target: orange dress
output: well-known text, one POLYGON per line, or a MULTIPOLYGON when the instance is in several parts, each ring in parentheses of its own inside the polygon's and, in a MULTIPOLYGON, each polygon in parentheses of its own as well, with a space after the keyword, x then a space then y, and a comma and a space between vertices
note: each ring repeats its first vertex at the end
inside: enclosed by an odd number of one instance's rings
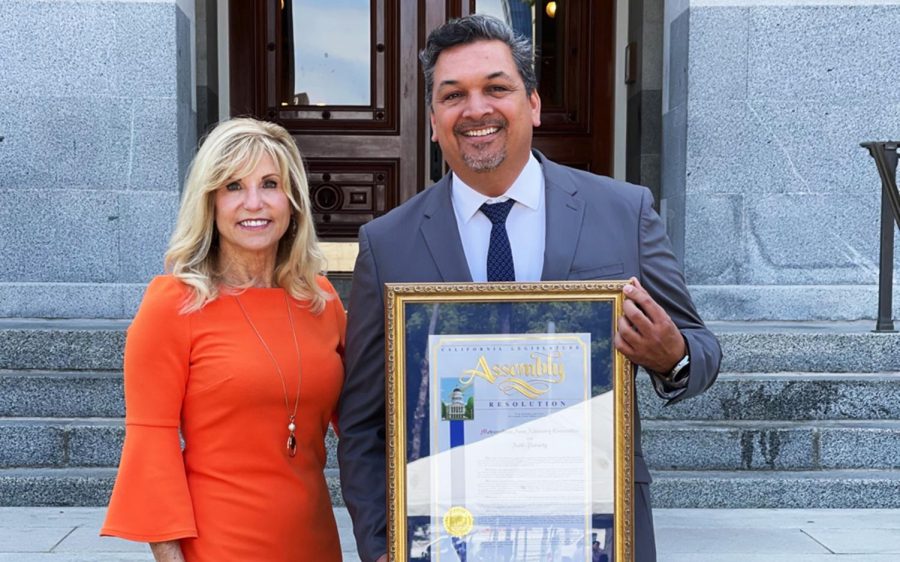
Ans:
MULTIPOLYGON (((325 435, 335 410, 343 380, 344 310, 331 285, 323 276, 319 284, 334 296, 318 316, 294 299, 290 299, 302 360, 301 396, 296 418, 297 454, 287 455, 288 417, 281 380, 272 361, 232 296, 221 296, 198 311, 185 315, 178 312, 189 294, 187 287, 172 276, 159 276, 149 284, 142 305, 127 333, 125 356, 126 436, 118 475, 101 534, 150 543, 179 539, 187 562, 264 560, 268 562, 341 561, 341 547, 324 474, 326 460, 325 435)), ((292 411, 297 390, 297 360, 283 289, 247 289, 238 298, 282 368, 292 411)))

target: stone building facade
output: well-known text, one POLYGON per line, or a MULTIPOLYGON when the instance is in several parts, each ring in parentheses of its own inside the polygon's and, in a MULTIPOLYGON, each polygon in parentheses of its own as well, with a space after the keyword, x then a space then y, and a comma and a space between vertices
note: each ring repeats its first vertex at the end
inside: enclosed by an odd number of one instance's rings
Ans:
MULTIPOLYGON (((653 188, 701 311, 710 319, 814 320, 871 318, 875 313, 878 254, 879 180, 872 161, 858 145, 865 140, 888 140, 900 134, 900 89, 894 87, 900 54, 894 47, 900 4, 894 0, 620 0, 617 4, 617 58, 626 42, 632 44, 639 74, 617 99, 617 175, 653 188)), ((0 0, 0 222, 0 317, 128 318, 135 309, 146 281, 161 269, 161 258, 176 212, 180 185, 199 134, 208 124, 228 114, 226 83, 227 3, 204 0, 14 1, 0 0)))

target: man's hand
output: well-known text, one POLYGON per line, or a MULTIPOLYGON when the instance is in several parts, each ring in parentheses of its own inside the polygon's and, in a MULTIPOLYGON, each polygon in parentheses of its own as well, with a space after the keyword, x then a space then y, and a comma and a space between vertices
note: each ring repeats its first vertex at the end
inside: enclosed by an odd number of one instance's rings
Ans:
POLYGON ((388 558, 386 553, 382 555, 382 556, 378 558, 376 562, 387 562, 388 558))
POLYGON ((623 307, 624 315, 618 320, 618 330, 614 342, 616 348, 634 363, 658 373, 667 374, 686 353, 684 340, 680 332, 664 309, 657 304, 643 288, 637 279, 632 277, 629 284, 624 287, 625 299, 623 307))

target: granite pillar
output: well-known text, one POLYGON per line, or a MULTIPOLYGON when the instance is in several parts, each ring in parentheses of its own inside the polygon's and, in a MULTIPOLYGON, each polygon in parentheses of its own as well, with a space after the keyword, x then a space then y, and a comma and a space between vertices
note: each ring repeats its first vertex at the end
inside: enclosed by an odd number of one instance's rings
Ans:
POLYGON ((180 184, 196 142, 195 110, 192 102, 191 39, 192 21, 176 1, 0 1, 0 131, 0 281, 0 317, 91 318, 131 317, 147 280, 162 270, 162 258, 177 210, 180 184))
POLYGON ((873 162, 859 142, 894 139, 900 131, 900 89, 896 88, 900 55, 895 46, 900 17, 900 5, 892 0, 857 2, 787 0, 671 0, 667 3, 665 56, 667 65, 664 97, 662 196, 666 202, 670 231, 703 314, 708 318, 740 320, 872 319, 876 313, 880 182, 873 162))

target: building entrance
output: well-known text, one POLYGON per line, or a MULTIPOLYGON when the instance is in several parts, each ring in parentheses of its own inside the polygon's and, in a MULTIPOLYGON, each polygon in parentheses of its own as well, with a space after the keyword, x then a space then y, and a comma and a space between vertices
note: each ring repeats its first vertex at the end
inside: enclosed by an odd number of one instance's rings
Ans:
POLYGON ((559 163, 611 175, 613 142, 614 11, 612 0, 330 0, 270 0, 266 2, 229 2, 229 46, 231 115, 251 115, 282 124, 293 134, 308 165, 311 193, 318 233, 325 240, 354 239, 361 225, 395 207, 441 177, 446 171, 438 146, 430 141, 429 122, 417 56, 429 31, 450 18, 475 13, 487 13, 501 18, 534 42, 542 108, 542 125, 535 133, 534 146, 559 163))

